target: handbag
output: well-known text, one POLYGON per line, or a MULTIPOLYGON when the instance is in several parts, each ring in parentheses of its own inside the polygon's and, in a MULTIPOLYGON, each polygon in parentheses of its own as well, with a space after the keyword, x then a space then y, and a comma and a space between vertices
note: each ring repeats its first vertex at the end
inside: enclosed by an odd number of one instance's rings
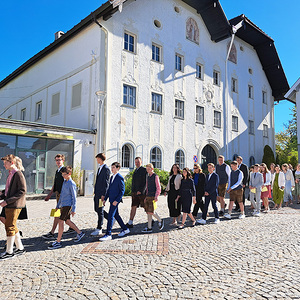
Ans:
POLYGON ((50 216, 51 217, 60 217, 61 213, 60 209, 55 210, 57 209, 51 209, 50 216))
POLYGON ((268 191, 268 188, 265 186, 264 186, 261 191, 261 192, 265 192, 268 191))

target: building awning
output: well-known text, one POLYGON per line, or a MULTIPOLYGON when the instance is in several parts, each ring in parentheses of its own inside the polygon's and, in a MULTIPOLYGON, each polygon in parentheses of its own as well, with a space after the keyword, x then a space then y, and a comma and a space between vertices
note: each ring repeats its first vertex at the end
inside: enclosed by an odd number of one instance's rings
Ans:
POLYGON ((237 31, 236 36, 240 38, 249 44, 253 46, 256 51, 262 65, 264 71, 271 87, 273 96, 276 101, 285 100, 285 95, 289 89, 289 85, 279 58, 276 48, 274 44, 274 40, 265 33, 258 27, 246 17, 243 14, 237 17, 230 20, 230 24, 235 25, 244 20, 244 26, 237 31))

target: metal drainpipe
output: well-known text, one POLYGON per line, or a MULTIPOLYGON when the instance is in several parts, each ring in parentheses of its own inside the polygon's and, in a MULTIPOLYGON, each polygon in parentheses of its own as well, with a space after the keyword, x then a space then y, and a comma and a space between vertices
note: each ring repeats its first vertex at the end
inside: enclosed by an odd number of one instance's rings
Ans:
POLYGON ((230 53, 233 43, 236 32, 243 26, 244 20, 243 20, 237 24, 238 25, 232 26, 232 33, 230 45, 227 54, 225 62, 225 95, 224 100, 225 98, 224 113, 225 119, 224 138, 224 142, 226 146, 225 149, 226 150, 225 155, 226 158, 229 159, 228 154, 229 156, 229 127, 228 125, 230 117, 229 110, 229 99, 228 94, 229 96, 228 87, 228 72, 227 65, 230 53))
MULTIPOLYGON (((104 87, 106 94, 104 97, 103 102, 100 108, 101 109, 100 113, 98 109, 98 118, 100 118, 103 114, 103 118, 100 119, 101 124, 102 122, 103 128, 104 126, 103 131, 99 128, 103 133, 103 140, 102 142, 100 137, 98 145, 99 152, 105 152, 106 150, 106 139, 107 133, 106 135, 107 125, 107 119, 106 115, 107 109, 106 101, 107 97, 107 70, 108 72, 107 65, 108 45, 108 30, 100 24, 96 18, 96 16, 93 16, 93 18, 94 22, 98 25, 100 29, 104 31, 105 35, 105 62, 104 83, 104 87)), ((99 89, 101 89, 100 82, 100 73, 99 76, 99 89)), ((100 131, 97 135, 102 137, 102 133, 100 131)), ((100 36, 100 52, 101 50, 101 34, 100 36)), ((102 53, 100 53, 99 58, 101 54, 102 53)), ((98 104, 99 106, 99 102, 98 100, 98 104)))
POLYGON ((227 66, 229 55, 231 50, 235 35, 235 33, 233 33, 231 37, 231 41, 227 54, 225 62, 225 95, 224 100, 225 98, 224 116, 225 120, 224 121, 225 125, 224 132, 225 154, 226 159, 229 159, 228 154, 229 156, 229 131, 228 127, 229 111, 229 105, 228 100, 229 102, 228 91, 228 74, 227 66))

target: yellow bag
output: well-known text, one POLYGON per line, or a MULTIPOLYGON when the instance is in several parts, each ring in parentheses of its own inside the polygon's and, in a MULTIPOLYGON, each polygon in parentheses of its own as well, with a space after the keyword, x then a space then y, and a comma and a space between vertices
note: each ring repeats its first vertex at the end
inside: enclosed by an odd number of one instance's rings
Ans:
POLYGON ((51 209, 50 216, 51 217, 60 217, 61 213, 60 209, 55 210, 57 209, 51 209))
POLYGON ((100 198, 99 201, 99 208, 103 207, 104 205, 103 206, 103 202, 100 198))
POLYGON ((264 186, 261 191, 261 192, 265 192, 268 191, 268 188, 265 186, 264 186))
POLYGON ((154 212, 157 208, 157 201, 153 200, 153 206, 154 212))
POLYGON ((252 188, 251 190, 250 188, 251 193, 256 193, 256 188, 252 188))

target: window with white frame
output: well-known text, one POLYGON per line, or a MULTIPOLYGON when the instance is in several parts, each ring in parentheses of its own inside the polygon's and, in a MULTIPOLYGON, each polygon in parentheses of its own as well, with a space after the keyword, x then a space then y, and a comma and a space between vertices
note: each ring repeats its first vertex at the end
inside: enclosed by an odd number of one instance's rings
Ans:
POLYGON ((131 86, 123 84, 123 104, 126 105, 133 107, 136 107, 136 87, 131 86))
POLYGON ((21 111, 20 120, 24 121, 25 119, 26 121, 26 108, 23 108, 21 111))
POLYGON ((220 86, 220 72, 215 70, 213 72, 213 84, 219 86, 220 86))
POLYGON ((42 102, 40 101, 41 102, 37 102, 36 105, 36 116, 35 114, 36 118, 34 119, 38 120, 41 120, 42 116, 42 102))
POLYGON ((122 151, 122 167, 125 168, 130 168, 132 157, 131 157, 132 155, 131 146, 127 144, 125 144, 124 146, 123 144, 122 151))
POLYGON ((78 83, 72 87, 72 101, 71 106, 72 108, 76 108, 81 106, 81 101, 82 87, 82 83, 78 83))
POLYGON ((52 95, 52 100, 51 115, 55 115, 59 113, 60 97, 60 93, 55 93, 57 94, 52 95))
POLYGON ((155 169, 156 168, 161 169, 162 165, 162 153, 160 149, 161 148, 155 147, 151 149, 150 158, 150 163, 152 163, 155 169))
POLYGON ((133 53, 135 52, 135 37, 134 35, 127 32, 125 32, 124 35, 124 50, 126 50, 133 53))
POLYGON ((249 120, 249 134, 254 135, 255 134, 254 129, 254 121, 253 120, 249 120))
POLYGON ((234 131, 238 131, 238 117, 236 116, 232 116, 232 130, 234 131))
POLYGON ((179 118, 184 119, 184 101, 180 100, 177 100, 176 98, 175 103, 175 117, 179 118))
POLYGON ((161 46, 155 45, 157 44, 152 44, 152 60, 156 61, 157 62, 161 62, 161 46))
POLYGON ((264 124, 263 125, 263 137, 268 137, 268 125, 264 124))
POLYGON ((175 69, 178 71, 183 71, 183 56, 176 53, 175 56, 175 69))
POLYGON ((185 157, 184 152, 180 149, 176 151, 175 156, 175 164, 178 164, 181 170, 182 169, 185 167, 185 157))
POLYGON ((152 93, 152 100, 151 111, 153 112, 162 113, 162 95, 156 93, 152 93))
POLYGON ((214 127, 216 127, 220 128, 221 126, 221 112, 217 111, 214 111, 214 127))
POLYGON ((262 91, 262 102, 263 104, 267 104, 267 92, 266 91, 262 91))
POLYGON ((196 65, 196 78, 203 80, 203 65, 202 65, 198 63, 196 65))
POLYGON ((202 124, 204 124, 204 107, 200 106, 197 105, 196 108, 196 122, 202 124))
POLYGON ((248 98, 253 99, 254 99, 254 95, 253 86, 252 85, 248 85, 248 98))
POLYGON ((231 84, 232 82, 231 88, 232 92, 233 92, 237 93, 238 91, 238 82, 236 78, 232 78, 231 84))

